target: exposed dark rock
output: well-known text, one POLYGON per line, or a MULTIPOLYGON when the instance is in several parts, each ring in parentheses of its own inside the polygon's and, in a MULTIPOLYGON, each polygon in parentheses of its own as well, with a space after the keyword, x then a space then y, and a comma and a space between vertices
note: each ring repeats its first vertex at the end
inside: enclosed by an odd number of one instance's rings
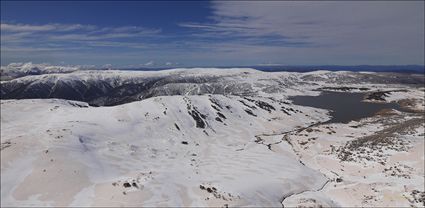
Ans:
POLYGON ((264 140, 257 136, 255 141, 253 142, 260 143, 258 144, 263 143, 264 140))
POLYGON ((352 87, 322 87, 324 88, 319 88, 319 90, 325 90, 340 91, 347 91, 356 90, 365 91, 369 90, 369 88, 361 87, 362 88, 352 87))
POLYGON ((189 115, 191 115, 193 119, 194 119, 196 123, 196 127, 199 128, 205 128, 206 125, 203 119, 201 118, 206 118, 206 116, 200 113, 196 110, 190 110, 192 111, 188 111, 189 115))
POLYGON ((239 102, 240 102, 247 107, 251 109, 258 109, 254 106, 251 106, 246 103, 242 100, 239 100, 239 102))
POLYGON ((251 102, 255 102, 255 100, 245 97, 243 98, 246 99, 246 100, 251 102))
MULTIPOLYGON (((217 100, 210 98, 209 100, 215 105, 216 105, 218 108, 223 109, 221 105, 219 104, 217 100)), ((218 111, 220 111, 219 109, 218 111)))
POLYGON ((220 111, 220 109, 214 105, 212 105, 210 106, 216 110, 216 111, 220 111))
POLYGON ((381 91, 379 92, 375 92, 367 94, 365 98, 367 100, 368 100, 385 101, 385 97, 388 97, 388 94, 391 92, 385 91, 381 91))
POLYGON ((1 150, 2 150, 11 146, 13 144, 9 141, 4 141, 6 142, 1 143, 1 150))
POLYGON ((412 203, 413 202, 418 203, 422 203, 422 204, 425 208, 425 192, 423 191, 416 190, 412 190, 412 192, 410 193, 413 199, 412 203))
POLYGON ((222 113, 218 112, 217 111, 217 115, 223 119, 227 119, 226 118, 222 113))
POLYGON ((249 109, 245 109, 245 112, 252 116, 257 117, 257 115, 256 115, 249 109))
POLYGON ((127 188, 131 187, 131 184, 127 182, 123 183, 123 185, 126 189, 127 188))
POLYGON ((87 108, 88 106, 88 105, 83 103, 69 102, 70 105, 77 107, 83 108, 87 108))
POLYGON ((291 115, 286 109, 285 107, 281 107, 281 111, 288 115, 291 115))
POLYGON ((260 100, 256 101, 255 100, 255 104, 259 107, 269 112, 269 114, 272 110, 276 110, 273 106, 263 101, 258 101, 260 100))
POLYGON ((188 98, 184 98, 185 102, 186 100, 188 113, 194 119, 196 123, 196 127, 199 128, 205 128, 206 126, 206 121, 202 120, 207 118, 207 116, 201 113, 197 110, 195 106, 193 106, 188 98))
POLYGON ((385 101, 385 97, 389 97, 387 96, 392 92, 408 92, 405 90, 392 90, 388 91, 380 91, 367 93, 365 97, 366 100, 384 101, 385 101))
POLYGON ((175 123, 174 124, 176 129, 180 131, 180 130, 179 126, 175 123))

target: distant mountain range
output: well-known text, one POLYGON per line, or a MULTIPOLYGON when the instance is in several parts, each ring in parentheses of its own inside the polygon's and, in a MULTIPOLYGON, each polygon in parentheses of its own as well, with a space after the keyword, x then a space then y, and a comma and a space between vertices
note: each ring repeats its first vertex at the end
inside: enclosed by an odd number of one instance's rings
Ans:
POLYGON ((190 66, 184 66, 178 67, 172 66, 150 67, 98 67, 93 65, 87 66, 82 65, 66 66, 46 64, 34 64, 30 62, 26 63, 13 63, 6 66, 1 66, 0 73, 0 80, 4 81, 26 76, 31 75, 62 73, 69 73, 80 70, 97 70, 104 71, 110 70, 133 71, 158 71, 178 68, 193 69, 202 69, 213 68, 226 69, 249 68, 267 72, 307 72, 323 70, 328 71, 350 71, 357 72, 361 71, 368 72, 392 72, 412 74, 425 74, 425 67, 420 65, 365 65, 351 66, 329 65, 306 66, 270 65, 239 66, 220 66, 208 67, 204 66, 200 67, 190 66))
MULTIPOLYGON (((320 70, 337 71, 358 71, 381 72, 389 72, 410 73, 414 73, 425 74, 425 66, 421 65, 357 65, 353 66, 335 65, 311 65, 305 66, 299 65, 295 66, 283 65, 255 65, 253 66, 214 66, 214 68, 251 68, 256 69, 261 71, 272 72, 288 71, 289 72, 307 72, 320 70)), ((151 71, 171 69, 176 67, 157 67, 155 68, 148 67, 144 68, 122 68, 118 70, 132 70, 151 71)), ((192 68, 190 67, 183 67, 186 68, 192 68)))

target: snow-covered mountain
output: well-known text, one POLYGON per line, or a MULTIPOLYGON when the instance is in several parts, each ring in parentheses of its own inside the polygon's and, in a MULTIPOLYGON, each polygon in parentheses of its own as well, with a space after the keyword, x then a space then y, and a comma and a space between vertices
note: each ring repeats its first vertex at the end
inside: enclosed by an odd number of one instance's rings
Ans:
POLYGON ((179 69, 160 71, 95 71, 77 71, 72 73, 54 74, 48 74, 33 76, 28 76, 8 81, 1 82, 1 99, 47 98, 57 98, 82 101, 87 102, 92 105, 103 106, 108 106, 126 103, 152 97, 170 95, 196 95, 211 94, 234 95, 258 95, 262 93, 269 93, 282 92, 289 88, 297 89, 301 85, 310 85, 315 83, 334 84, 360 84, 364 83, 387 84, 424 84, 424 76, 389 73, 364 73, 323 71, 307 73, 276 72, 272 73, 263 72, 252 69, 218 69, 195 68, 191 69, 179 69))
POLYGON ((420 206, 424 191, 423 145, 424 125, 420 113, 393 112, 345 124, 321 124, 330 118, 327 110, 294 105, 289 96, 302 95, 318 95, 321 89, 351 91, 363 91, 374 93, 379 90, 393 90, 384 94, 383 102, 411 102, 404 105, 421 113, 424 106, 423 88, 407 84, 423 83, 423 76, 373 73, 334 72, 322 71, 303 73, 278 72, 270 73, 247 69, 176 69, 156 72, 118 71, 78 71, 70 73, 29 76, 1 82, 1 206, 8 206, 219 206, 370 206, 375 205, 420 206), (369 144, 363 139, 381 131, 396 142, 369 144), (406 121, 406 126, 392 126, 406 121), (371 157, 365 163, 364 157, 371 157), (397 134, 391 135, 394 128, 397 134), (362 141, 364 146, 357 148, 362 141))
POLYGON ((1 73, 0 80, 8 80, 20 77, 31 75, 49 74, 56 73, 68 73, 84 69, 93 68, 93 66, 65 66, 46 64, 34 64, 31 62, 27 62, 29 63, 12 63, 6 66, 1 66, 0 71, 1 73))

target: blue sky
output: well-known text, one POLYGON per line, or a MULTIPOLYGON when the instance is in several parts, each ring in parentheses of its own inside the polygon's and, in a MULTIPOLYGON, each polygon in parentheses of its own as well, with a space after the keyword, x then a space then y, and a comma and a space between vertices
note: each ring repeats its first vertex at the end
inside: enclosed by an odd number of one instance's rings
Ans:
POLYGON ((313 2, 270 1, 266 2, 218 1, 190 1, 186 2, 146 1, 141 2, 133 1, 47 1, 43 2, 27 1, 1 1, 1 65, 17 62, 24 62, 81 65, 110 65, 118 67, 135 66, 232 66, 267 64, 298 65, 387 65, 424 64, 424 1, 396 2, 395 1, 327 2, 323 1, 313 2))

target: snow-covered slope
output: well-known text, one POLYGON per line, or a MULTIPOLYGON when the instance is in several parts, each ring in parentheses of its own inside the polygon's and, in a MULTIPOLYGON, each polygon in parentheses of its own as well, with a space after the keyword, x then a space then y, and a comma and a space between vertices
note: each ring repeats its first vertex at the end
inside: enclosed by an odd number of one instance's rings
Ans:
MULTIPOLYGON (((1 134, 2 142, 11 141, 10 146, 2 150, 2 205, 43 205, 64 206, 68 205, 135 206, 147 205, 172 206, 236 205, 279 206, 283 196, 305 190, 316 189, 326 182, 326 178, 320 173, 302 165, 292 153, 288 146, 282 145, 278 152, 269 150, 266 145, 258 143, 256 135, 288 131, 298 126, 304 126, 327 118, 324 111, 315 112, 305 107, 297 107, 287 104, 281 105, 301 112, 294 112, 289 115, 279 110, 266 111, 250 101, 230 96, 206 96, 178 96, 158 97, 119 106, 98 108, 88 107, 81 103, 69 102, 62 100, 42 100, 2 101, 2 117, 1 134), (130 183, 131 187, 123 187, 126 182, 130 183), (252 111, 253 115, 246 113, 247 108, 252 111), (250 109, 244 105, 249 105, 256 109, 250 109)), ((281 104, 270 100, 265 100, 277 110, 281 104)))
MULTIPOLYGON (((1 111, 1 206, 242 206, 275 206, 290 205, 332 206, 343 205, 348 206, 391 205, 391 200, 397 200, 397 206, 418 205, 400 194, 407 192, 415 199, 425 191, 413 185, 424 183, 418 175, 423 174, 423 168, 417 166, 424 158, 417 158, 414 163, 403 162, 414 170, 411 175, 412 180, 389 183, 393 178, 380 174, 388 166, 380 165, 381 159, 371 161, 374 177, 382 177, 382 180, 362 180, 363 168, 357 160, 347 161, 338 158, 338 154, 345 154, 357 139, 384 130, 390 118, 400 122, 414 118, 414 125, 407 136, 417 148, 411 151, 407 146, 399 152, 386 150, 387 157, 403 161, 402 154, 406 151, 409 155, 408 159, 423 151, 419 138, 423 132, 423 123, 418 122, 421 116, 398 112, 382 119, 358 121, 347 124, 320 124, 330 118, 326 110, 294 105, 288 98, 295 95, 319 95, 319 89, 332 90, 374 92, 385 89, 383 101, 404 102, 407 98, 419 112, 423 106, 423 89, 400 84, 389 74, 366 75, 373 78, 363 83, 359 83, 363 75, 349 72, 326 72, 293 73, 285 72, 267 73, 249 69, 176 69, 158 72, 100 71, 78 71, 70 73, 28 76, 1 83, 2 90, 1 111), (385 197, 374 203, 362 203, 363 198, 357 195, 350 199, 343 198, 349 193, 359 193, 371 187, 384 187, 386 183, 394 193, 394 197, 385 197), (344 178, 344 186, 334 180, 333 172, 344 178), (113 105, 100 107, 90 106, 87 102, 93 105, 113 105), (46 99, 21 99, 17 98, 50 98, 46 99), (410 185, 401 190, 406 181, 410 185)), ((401 74, 404 80, 419 80, 401 74)), ((360 158, 363 152, 354 148, 360 158)))

